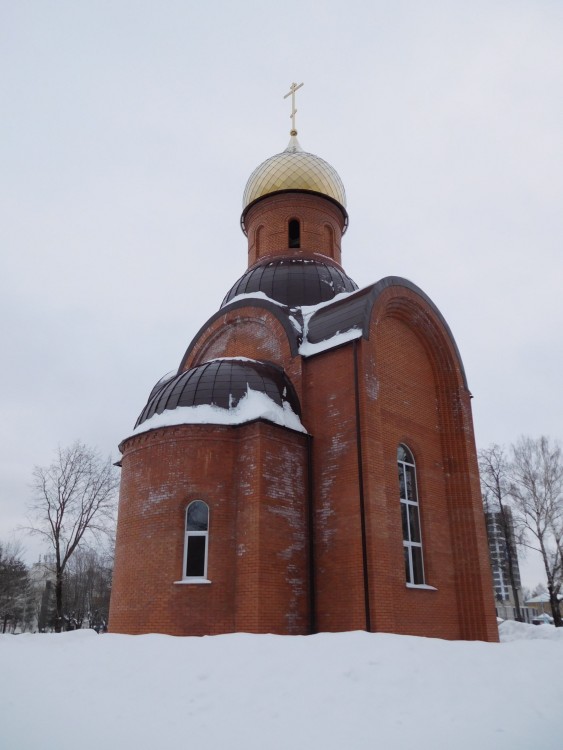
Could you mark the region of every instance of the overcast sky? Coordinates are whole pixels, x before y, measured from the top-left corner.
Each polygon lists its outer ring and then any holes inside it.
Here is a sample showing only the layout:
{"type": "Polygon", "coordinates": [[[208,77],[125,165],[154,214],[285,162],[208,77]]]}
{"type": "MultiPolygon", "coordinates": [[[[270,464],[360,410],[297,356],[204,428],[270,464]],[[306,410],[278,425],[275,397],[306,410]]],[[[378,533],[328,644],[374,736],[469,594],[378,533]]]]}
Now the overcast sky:
{"type": "MultiPolygon", "coordinates": [[[[297,126],[302,147],[325,158],[338,170],[347,190],[350,226],[343,243],[343,265],[361,287],[390,274],[406,277],[422,288],[442,311],[458,343],[472,393],[478,447],[515,441],[519,435],[563,437],[562,354],[563,303],[563,3],[541,0],[480,1],[287,0],[283,3],[218,0],[214,2],[115,0],[53,2],[0,0],[0,240],[1,368],[0,539],[7,539],[23,517],[33,465],[50,463],[56,445],[67,445],[77,438],[118,459],[117,445],[130,431],[156,379],[177,366],[190,341],[246,267],[246,242],[239,225],[243,188],[255,165],[288,145],[290,104],[283,97],[292,81],[306,82],[297,95],[297,126]]],[[[524,584],[536,585],[540,572],[530,561],[524,564],[524,584]]]]}

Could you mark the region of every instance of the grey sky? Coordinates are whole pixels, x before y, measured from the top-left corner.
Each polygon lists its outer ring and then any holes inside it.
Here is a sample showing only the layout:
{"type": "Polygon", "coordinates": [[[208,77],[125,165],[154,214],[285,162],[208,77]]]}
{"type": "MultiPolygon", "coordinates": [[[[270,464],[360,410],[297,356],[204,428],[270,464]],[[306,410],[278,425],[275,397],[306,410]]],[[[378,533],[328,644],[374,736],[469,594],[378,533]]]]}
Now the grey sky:
{"type": "MultiPolygon", "coordinates": [[[[473,400],[478,445],[512,442],[522,433],[562,438],[563,210],[563,4],[548,1],[352,2],[292,0],[285,2],[39,2],[5,2],[0,2],[0,242],[3,271],[0,276],[2,440],[0,464],[0,540],[22,519],[33,464],[49,463],[54,448],[78,438],[117,458],[117,443],[128,434],[155,380],[178,365],[188,343],[246,267],[246,244],[239,227],[242,191],[250,172],[265,158],[284,149],[289,137],[289,100],[282,100],[292,81],[305,82],[297,97],[299,139],[304,148],[325,158],[339,171],[347,190],[350,225],[343,247],[343,266],[361,287],[391,273],[412,279],[432,298],[450,324],[464,360],[473,400]]],[[[530,562],[523,581],[533,586],[540,577],[530,562]]]]}

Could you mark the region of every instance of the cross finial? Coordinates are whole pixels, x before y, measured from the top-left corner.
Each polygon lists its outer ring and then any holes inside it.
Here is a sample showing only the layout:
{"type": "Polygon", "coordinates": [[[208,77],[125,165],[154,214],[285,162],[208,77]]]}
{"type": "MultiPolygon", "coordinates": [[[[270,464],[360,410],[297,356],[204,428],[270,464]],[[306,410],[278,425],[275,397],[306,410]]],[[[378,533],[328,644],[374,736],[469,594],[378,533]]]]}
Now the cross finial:
{"type": "Polygon", "coordinates": [[[290,87],[290,91],[284,96],[284,99],[291,95],[292,99],[292,111],[290,116],[292,121],[292,128],[290,132],[291,136],[297,136],[297,131],[295,127],[295,115],[297,111],[295,107],[295,95],[296,91],[304,85],[303,83],[297,84],[293,82],[290,87]]]}

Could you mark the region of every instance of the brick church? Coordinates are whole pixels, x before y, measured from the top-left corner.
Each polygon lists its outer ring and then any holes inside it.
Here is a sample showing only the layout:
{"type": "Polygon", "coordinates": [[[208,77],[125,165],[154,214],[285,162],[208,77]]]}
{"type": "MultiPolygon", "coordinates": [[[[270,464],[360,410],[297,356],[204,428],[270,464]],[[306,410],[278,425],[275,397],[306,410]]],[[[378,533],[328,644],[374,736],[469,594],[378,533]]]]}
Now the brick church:
{"type": "Polygon", "coordinates": [[[155,384],[131,434],[120,444],[122,475],[110,623],[111,632],[198,635],[236,632],[298,634],[359,629],[455,639],[498,640],[468,385],[455,339],[438,309],[422,290],[403,277],[388,277],[360,289],[341,266],[342,241],[348,224],[345,189],[335,169],[321,158],[303,150],[293,128],[287,149],[261,163],[249,177],[244,193],[241,227],[248,240],[248,269],[227,293],[219,309],[201,328],[189,344],[176,373],[155,384]]]}

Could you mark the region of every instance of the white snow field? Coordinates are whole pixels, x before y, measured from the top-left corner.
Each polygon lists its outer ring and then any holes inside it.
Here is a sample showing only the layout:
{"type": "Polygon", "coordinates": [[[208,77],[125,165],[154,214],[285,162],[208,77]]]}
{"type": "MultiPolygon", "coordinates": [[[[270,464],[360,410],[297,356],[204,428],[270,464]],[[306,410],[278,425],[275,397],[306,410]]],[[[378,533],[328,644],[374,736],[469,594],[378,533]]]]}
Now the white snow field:
{"type": "Polygon", "coordinates": [[[170,750],[183,747],[192,750],[365,750],[410,750],[561,750],[563,746],[563,629],[507,623],[501,625],[501,645],[357,632],[297,637],[237,634],[199,638],[193,637],[102,635],[86,630],[63,634],[0,636],[0,749],[5,750],[170,750]]]}

